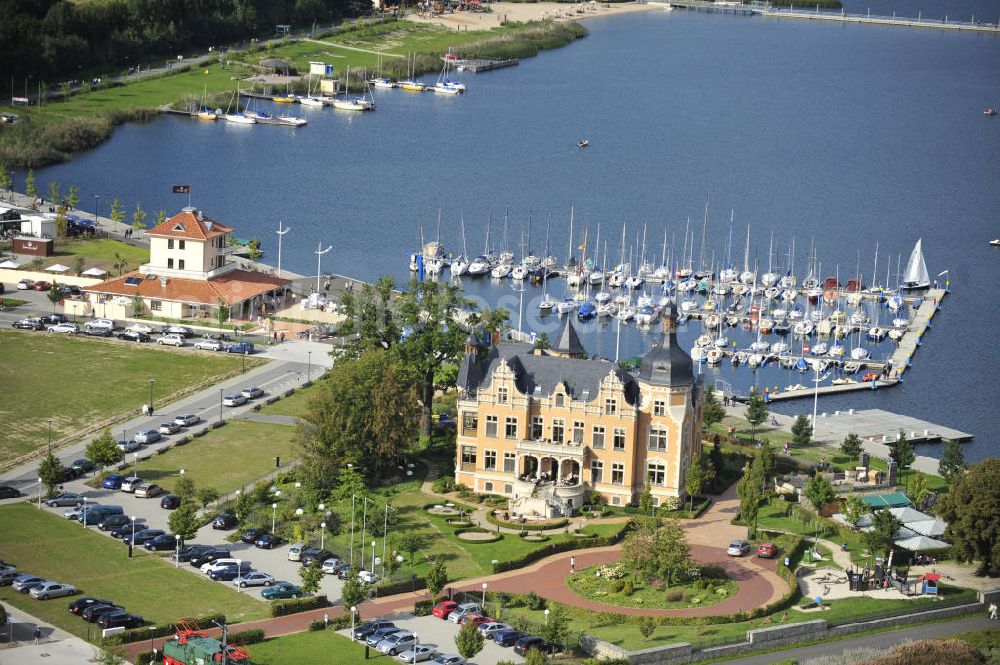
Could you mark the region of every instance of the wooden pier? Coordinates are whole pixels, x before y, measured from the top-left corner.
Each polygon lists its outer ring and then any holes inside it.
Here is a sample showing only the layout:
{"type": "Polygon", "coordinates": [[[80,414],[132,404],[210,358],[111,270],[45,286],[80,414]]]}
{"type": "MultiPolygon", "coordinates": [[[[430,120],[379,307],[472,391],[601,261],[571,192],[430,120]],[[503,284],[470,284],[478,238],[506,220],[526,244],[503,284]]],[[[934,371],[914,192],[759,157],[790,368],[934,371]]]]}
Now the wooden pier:
{"type": "Polygon", "coordinates": [[[501,60],[489,59],[474,59],[462,61],[458,63],[464,71],[469,71],[473,73],[480,73],[519,65],[519,59],[514,58],[501,60]]]}
{"type": "Polygon", "coordinates": [[[818,414],[816,428],[823,438],[841,442],[849,433],[854,433],[864,440],[880,443],[888,443],[897,439],[899,432],[903,432],[910,443],[933,443],[948,439],[964,442],[971,441],[974,435],[912,417],[876,409],[866,410],[852,410],[818,414]]]}

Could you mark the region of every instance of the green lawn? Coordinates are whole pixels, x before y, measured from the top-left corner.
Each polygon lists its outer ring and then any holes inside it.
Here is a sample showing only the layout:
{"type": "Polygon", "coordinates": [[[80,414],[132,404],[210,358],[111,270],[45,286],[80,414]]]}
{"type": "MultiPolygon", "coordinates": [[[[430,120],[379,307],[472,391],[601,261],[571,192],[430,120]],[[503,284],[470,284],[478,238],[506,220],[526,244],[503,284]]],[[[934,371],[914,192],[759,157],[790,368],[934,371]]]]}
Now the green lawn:
{"type": "Polygon", "coordinates": [[[54,253],[53,262],[57,261],[73,268],[77,257],[82,257],[84,261],[84,269],[96,267],[106,270],[112,275],[118,274],[113,269],[113,265],[116,261],[116,254],[124,258],[128,263],[128,270],[132,270],[149,260],[149,248],[134,246],[112,238],[89,240],[74,240],[68,239],[59,242],[54,253]]]}
{"type": "MultiPolygon", "coordinates": [[[[264,617],[267,613],[263,603],[226,586],[202,578],[188,571],[177,569],[161,557],[143,552],[130,561],[127,557],[127,548],[117,541],[45,511],[39,511],[26,503],[0,507],[0,550],[4,559],[17,565],[20,570],[75,585],[84,594],[114,600],[151,622],[164,623],[184,617],[223,612],[231,622],[264,617]]],[[[3,601],[86,639],[88,624],[65,610],[69,600],[38,601],[2,586],[0,596],[3,601]]]]}
{"type": "Polygon", "coordinates": [[[170,449],[164,453],[139,462],[137,472],[141,477],[169,490],[173,488],[181,468],[193,480],[197,488],[210,487],[221,493],[244,487],[274,468],[274,456],[280,456],[282,465],[292,460],[295,453],[294,439],[296,427],[237,419],[229,421],[221,428],[211,430],[202,437],[193,438],[188,444],[170,449]]]}
{"type": "Polygon", "coordinates": [[[360,665],[370,662],[385,665],[399,662],[390,656],[380,654],[372,649],[370,659],[366,660],[364,646],[356,643],[332,630],[297,633],[267,640],[267,641],[245,647],[255,665],[317,664],[322,663],[335,662],[339,665],[360,665]],[[332,653],[337,655],[331,661],[332,653]]]}
{"type": "Polygon", "coordinates": [[[52,440],[57,441],[97,422],[126,414],[137,415],[141,405],[149,401],[150,379],[155,379],[154,398],[159,404],[169,396],[190,390],[195,386],[240,372],[242,359],[224,354],[194,354],[174,352],[153,346],[141,347],[88,338],[4,330],[0,334],[0,364],[4,369],[4,398],[0,404],[0,463],[28,453],[45,444],[48,434],[47,419],[52,418],[52,440]]]}
{"type": "Polygon", "coordinates": [[[298,389],[290,397],[283,397],[273,404],[263,406],[260,413],[265,414],[298,417],[304,413],[308,401],[315,392],[312,386],[308,388],[298,389]]]}

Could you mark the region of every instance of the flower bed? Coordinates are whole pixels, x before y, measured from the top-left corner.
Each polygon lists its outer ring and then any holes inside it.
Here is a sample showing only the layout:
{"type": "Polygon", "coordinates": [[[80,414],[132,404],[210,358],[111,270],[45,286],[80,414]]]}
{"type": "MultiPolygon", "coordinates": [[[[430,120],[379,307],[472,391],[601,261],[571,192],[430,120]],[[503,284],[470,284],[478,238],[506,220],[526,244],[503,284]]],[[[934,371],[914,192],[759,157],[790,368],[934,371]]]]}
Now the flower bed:
{"type": "Polygon", "coordinates": [[[692,582],[668,587],[648,583],[626,571],[622,564],[614,564],[591,567],[577,572],[568,578],[567,583],[570,589],[582,597],[611,605],[665,609],[677,609],[698,606],[710,606],[735,595],[738,590],[738,583],[730,579],[708,579],[700,578],[692,582]]]}

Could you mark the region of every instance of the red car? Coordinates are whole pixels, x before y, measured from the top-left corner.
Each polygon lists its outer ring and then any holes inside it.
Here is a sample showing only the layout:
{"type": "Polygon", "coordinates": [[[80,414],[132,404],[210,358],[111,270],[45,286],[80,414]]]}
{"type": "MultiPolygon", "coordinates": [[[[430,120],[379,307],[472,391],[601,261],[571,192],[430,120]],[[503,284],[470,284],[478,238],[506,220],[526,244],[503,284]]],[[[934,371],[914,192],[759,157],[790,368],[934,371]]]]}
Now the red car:
{"type": "Polygon", "coordinates": [[[47,291],[51,289],[51,284],[47,282],[43,281],[35,282],[32,288],[36,291],[47,291]]]}
{"type": "Polygon", "coordinates": [[[485,623],[489,623],[494,621],[494,619],[483,615],[475,614],[470,614],[461,618],[459,622],[460,625],[465,625],[470,623],[477,627],[485,623]]]}
{"type": "Polygon", "coordinates": [[[432,611],[432,615],[441,619],[447,620],[449,614],[457,608],[458,604],[453,601],[441,601],[435,605],[432,611]]]}
{"type": "Polygon", "coordinates": [[[772,558],[777,555],[777,548],[771,542],[760,543],[757,552],[758,557],[765,558],[772,558]]]}

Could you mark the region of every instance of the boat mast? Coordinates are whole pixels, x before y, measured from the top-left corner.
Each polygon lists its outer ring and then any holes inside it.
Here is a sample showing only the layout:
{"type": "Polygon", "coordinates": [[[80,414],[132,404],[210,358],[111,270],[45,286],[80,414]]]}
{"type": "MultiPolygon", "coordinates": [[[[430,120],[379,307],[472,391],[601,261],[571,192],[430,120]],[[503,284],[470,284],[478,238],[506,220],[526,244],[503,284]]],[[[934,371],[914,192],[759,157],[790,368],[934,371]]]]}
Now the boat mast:
{"type": "Polygon", "coordinates": [[[727,243],[727,249],[725,269],[727,270],[731,269],[732,265],[731,260],[732,238],[733,225],[734,217],[734,209],[731,209],[731,218],[730,222],[729,235],[727,243]]]}
{"type": "Polygon", "coordinates": [[[688,238],[690,230],[690,217],[688,216],[685,230],[684,241],[681,259],[680,264],[682,269],[685,262],[686,262],[688,251],[688,238]]]}
{"type": "Polygon", "coordinates": [[[486,238],[484,250],[484,255],[488,260],[490,253],[490,245],[489,247],[490,239],[491,215],[491,210],[488,214],[488,218],[486,232],[486,238]]]}
{"type": "Polygon", "coordinates": [[[704,271],[705,246],[707,235],[709,202],[709,198],[707,195],[706,198],[703,226],[703,230],[701,242],[699,266],[699,271],[704,271]]]}
{"type": "Polygon", "coordinates": [[[744,258],[744,272],[748,272],[749,270],[748,266],[749,254],[750,228],[750,224],[748,222],[747,227],[747,231],[745,247],[744,258]]]}
{"type": "Polygon", "coordinates": [[[660,267],[667,266],[667,230],[666,225],[664,225],[663,234],[663,242],[661,252],[661,262],[660,267]]]}
{"type": "Polygon", "coordinates": [[[572,254],[573,246],[574,217],[574,208],[575,207],[571,206],[571,213],[569,233],[568,250],[566,265],[567,267],[570,266],[573,258],[572,254]]]}
{"type": "Polygon", "coordinates": [[[875,255],[871,288],[875,288],[877,281],[877,274],[878,254],[879,244],[877,240],[876,242],[875,255]]]}

